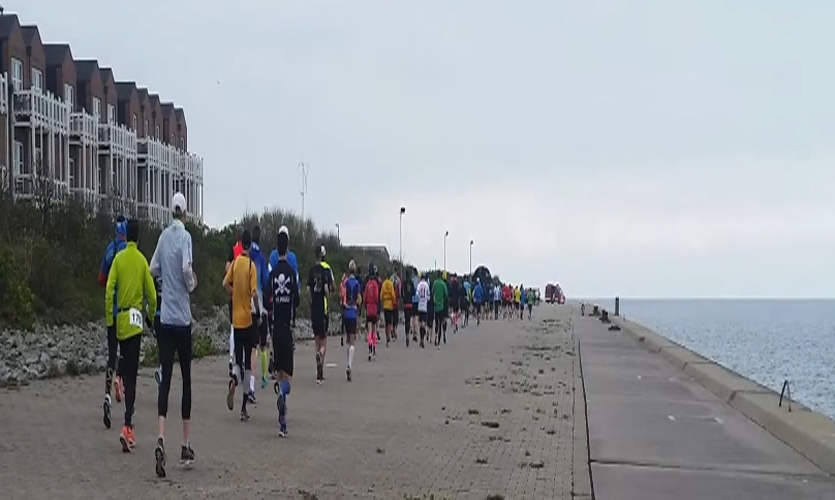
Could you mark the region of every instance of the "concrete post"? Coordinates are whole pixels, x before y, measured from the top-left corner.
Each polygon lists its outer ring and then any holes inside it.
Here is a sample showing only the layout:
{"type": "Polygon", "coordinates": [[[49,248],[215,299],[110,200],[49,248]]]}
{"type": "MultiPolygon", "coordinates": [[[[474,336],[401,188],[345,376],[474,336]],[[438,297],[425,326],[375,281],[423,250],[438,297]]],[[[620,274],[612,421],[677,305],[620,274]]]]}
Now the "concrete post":
{"type": "Polygon", "coordinates": [[[616,297],[615,300],[615,310],[614,314],[616,317],[619,316],[619,297],[616,297]]]}

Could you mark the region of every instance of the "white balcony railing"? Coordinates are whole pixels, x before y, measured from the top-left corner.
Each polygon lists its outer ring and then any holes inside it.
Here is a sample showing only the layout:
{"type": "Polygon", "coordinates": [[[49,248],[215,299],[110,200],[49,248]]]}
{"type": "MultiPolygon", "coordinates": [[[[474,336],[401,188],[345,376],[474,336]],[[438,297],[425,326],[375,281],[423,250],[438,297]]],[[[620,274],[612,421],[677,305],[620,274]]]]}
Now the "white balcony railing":
{"type": "Polygon", "coordinates": [[[69,134],[71,107],[50,93],[44,93],[40,90],[30,89],[31,90],[18,91],[14,93],[13,102],[13,110],[17,121],[47,128],[53,131],[65,134],[69,134]]]}
{"type": "Polygon", "coordinates": [[[98,143],[98,121],[95,116],[90,115],[85,112],[76,112],[70,114],[70,135],[78,137],[87,143],[98,143]]]}
{"type": "Polygon", "coordinates": [[[4,115],[8,113],[8,79],[5,73],[1,73],[0,76],[0,114],[4,114],[4,115]]]}

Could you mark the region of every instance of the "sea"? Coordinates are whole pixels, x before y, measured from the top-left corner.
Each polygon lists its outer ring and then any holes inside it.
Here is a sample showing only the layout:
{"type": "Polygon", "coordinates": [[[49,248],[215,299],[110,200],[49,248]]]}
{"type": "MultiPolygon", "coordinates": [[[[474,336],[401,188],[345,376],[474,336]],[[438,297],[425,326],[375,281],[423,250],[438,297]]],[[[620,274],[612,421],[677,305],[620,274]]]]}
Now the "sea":
{"type": "MultiPolygon", "coordinates": [[[[793,399],[835,419],[835,299],[620,299],[620,314],[724,366],[779,392],[785,380],[789,380],[793,399]]],[[[597,304],[614,312],[614,299],[591,299],[585,301],[597,304]]]]}

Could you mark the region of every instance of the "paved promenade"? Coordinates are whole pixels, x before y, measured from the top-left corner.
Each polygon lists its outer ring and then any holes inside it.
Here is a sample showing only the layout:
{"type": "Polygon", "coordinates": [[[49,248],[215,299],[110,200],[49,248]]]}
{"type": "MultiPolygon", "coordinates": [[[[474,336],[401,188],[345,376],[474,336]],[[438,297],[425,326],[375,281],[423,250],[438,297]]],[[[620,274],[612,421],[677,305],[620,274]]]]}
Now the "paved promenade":
{"type": "MultiPolygon", "coordinates": [[[[169,474],[165,480],[155,478],[153,448],[156,435],[156,387],[150,371],[141,372],[136,425],[138,444],[134,454],[122,454],[118,441],[117,417],[112,430],[103,429],[100,412],[103,375],[36,382],[17,391],[0,391],[0,478],[5,498],[319,498],[444,498],[571,499],[573,489],[581,499],[589,494],[585,428],[582,407],[579,365],[569,309],[543,306],[535,310],[533,322],[486,322],[447,336],[449,343],[440,350],[404,346],[402,332],[397,346],[380,349],[377,363],[367,363],[363,346],[357,348],[353,383],[345,382],[344,350],[337,339],[331,339],[325,385],[316,387],[313,346],[299,343],[296,354],[296,376],[289,402],[290,438],[277,438],[275,399],[271,389],[257,392],[260,400],[248,423],[239,423],[237,407],[232,413],[225,408],[226,359],[216,358],[194,364],[193,444],[198,461],[190,471],[177,467],[181,434],[179,419],[180,379],[175,367],[168,427],[169,474]]],[[[594,354],[589,343],[589,371],[605,354],[594,354]]],[[[115,405],[114,418],[124,406],[115,405]]]]}
{"type": "Polygon", "coordinates": [[[588,409],[592,471],[595,494],[598,500],[691,500],[701,499],[724,500],[793,500],[835,498],[835,480],[681,372],[659,355],[648,352],[629,336],[618,331],[610,331],[595,318],[574,317],[575,337],[579,340],[588,409]]]}

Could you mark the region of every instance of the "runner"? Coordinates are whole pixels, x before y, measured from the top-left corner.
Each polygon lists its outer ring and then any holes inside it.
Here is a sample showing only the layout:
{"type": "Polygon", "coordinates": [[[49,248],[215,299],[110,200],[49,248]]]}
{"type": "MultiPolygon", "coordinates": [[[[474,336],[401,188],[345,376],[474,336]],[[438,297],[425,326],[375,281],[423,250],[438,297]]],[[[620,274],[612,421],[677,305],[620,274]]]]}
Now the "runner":
{"type": "Polygon", "coordinates": [[[326,251],[324,246],[319,246],[317,253],[317,263],[309,270],[308,285],[311,296],[311,321],[313,329],[316,351],[317,384],[321,384],[324,380],[324,366],[327,344],[327,330],[328,326],[327,315],[327,296],[334,285],[333,275],[329,265],[324,262],[326,251]]]}
{"type": "Polygon", "coordinates": [[[524,320],[524,314],[527,298],[527,291],[522,284],[520,287],[520,306],[519,310],[520,320],[524,320]]]}
{"type": "Polygon", "coordinates": [[[436,279],[433,283],[433,306],[435,317],[435,337],[434,342],[437,349],[440,349],[441,335],[443,332],[443,343],[446,344],[446,317],[448,310],[449,292],[445,281],[447,276],[445,271],[443,276],[436,279]]]}
{"type": "Polygon", "coordinates": [[[458,325],[460,306],[460,302],[459,295],[461,292],[457,277],[453,275],[450,282],[449,289],[449,300],[452,310],[452,317],[453,331],[455,334],[458,330],[458,325]]]}
{"type": "Polygon", "coordinates": [[[162,373],[162,381],[158,397],[158,438],[155,450],[156,472],[159,477],[165,477],[166,456],[164,446],[164,434],[175,353],[178,358],[182,377],[182,393],[181,412],[183,431],[180,464],[191,465],[195,458],[189,439],[190,433],[191,399],[192,323],[190,295],[197,287],[197,277],[193,270],[192,238],[184,225],[187,203],[183,194],[177,191],[172,200],[172,211],[173,221],[160,235],[150,266],[150,273],[162,281],[163,307],[160,318],[160,333],[157,337],[162,373]]]}
{"type": "Polygon", "coordinates": [[[399,312],[402,307],[402,282],[398,268],[395,264],[390,278],[393,284],[395,296],[394,298],[395,302],[395,306],[392,319],[391,340],[395,343],[397,338],[397,330],[399,322],[399,312]]]}
{"type": "Polygon", "coordinates": [[[147,260],[137,247],[139,224],[137,220],[132,219],[126,222],[126,247],[116,255],[112,261],[106,285],[105,304],[108,324],[115,324],[121,354],[120,359],[125,395],[125,405],[124,424],[120,437],[123,452],[128,453],[134,448],[136,440],[132,421],[136,396],[136,387],[143,329],[145,324],[152,325],[150,318],[155,316],[157,304],[154,280],[150,272],[147,260]],[[118,287],[120,292],[117,298],[116,291],[118,287]]]}
{"type": "Polygon", "coordinates": [[[343,322],[345,330],[346,341],[348,345],[347,352],[347,361],[346,376],[349,383],[352,379],[352,368],[355,349],[354,344],[356,339],[358,316],[358,308],[361,304],[361,286],[356,276],[356,266],[355,261],[351,260],[348,267],[348,272],[349,276],[345,282],[345,292],[343,296],[343,322]]]}
{"type": "Polygon", "coordinates": [[[473,291],[473,302],[475,306],[476,316],[477,322],[477,326],[481,325],[480,324],[482,306],[484,299],[484,291],[482,286],[480,282],[480,278],[476,278],[476,284],[473,291]]]}
{"type": "Polygon", "coordinates": [[[413,285],[414,292],[412,296],[412,342],[417,342],[418,341],[417,337],[419,329],[419,321],[420,317],[418,308],[419,298],[417,294],[420,278],[420,274],[416,269],[415,272],[412,276],[411,280],[413,285]]]}
{"type": "Polygon", "coordinates": [[[468,325],[469,316],[470,310],[470,304],[472,300],[472,292],[471,288],[470,277],[466,276],[463,284],[464,292],[464,301],[465,305],[462,308],[465,315],[463,325],[465,329],[468,325]]]}
{"type": "Polygon", "coordinates": [[[521,292],[520,287],[515,287],[514,290],[514,312],[522,310],[521,309],[521,292]]]}
{"type": "Polygon", "coordinates": [[[287,437],[287,399],[291,391],[291,383],[294,365],[294,339],[291,324],[294,312],[300,302],[297,273],[288,260],[289,231],[279,231],[277,238],[277,253],[279,259],[272,268],[270,275],[273,311],[273,355],[275,371],[279,430],[279,437],[287,437]]]}
{"type": "Polygon", "coordinates": [[[346,284],[348,277],[346,273],[343,273],[340,284],[340,314],[341,346],[345,346],[345,339],[346,331],[345,333],[344,309],[346,288],[346,284]]]}
{"type": "Polygon", "coordinates": [[[366,319],[368,352],[368,360],[372,361],[376,360],[376,348],[380,337],[377,328],[380,309],[380,287],[376,275],[376,269],[373,269],[366,284],[365,288],[363,301],[366,309],[366,319]]]}
{"type": "Polygon", "coordinates": [[[526,297],[526,302],[528,311],[529,319],[530,321],[532,318],[532,310],[534,303],[536,299],[535,293],[533,289],[529,289],[528,293],[526,297]]]}
{"type": "MultiPolygon", "coordinates": [[[[232,299],[230,296],[229,305],[229,317],[230,325],[229,348],[229,376],[231,379],[235,363],[234,337],[233,314],[233,306],[232,299]]],[[[235,244],[230,250],[227,260],[225,271],[226,274],[236,258],[244,252],[240,236],[235,244]]]]}
{"type": "Polygon", "coordinates": [[[252,392],[244,385],[248,379],[247,371],[251,365],[252,346],[255,339],[254,333],[257,326],[257,319],[261,317],[260,305],[257,299],[257,271],[249,256],[253,239],[249,230],[244,230],[242,237],[243,253],[233,262],[225,276],[223,283],[224,287],[231,295],[233,303],[233,314],[235,361],[232,375],[228,384],[227,407],[231,412],[234,408],[234,396],[238,385],[242,386],[242,394],[241,421],[248,421],[250,417],[246,407],[248,403],[253,401],[252,392]]]}
{"type": "MultiPolygon", "coordinates": [[[[252,232],[252,244],[250,252],[250,257],[257,271],[258,279],[258,299],[261,316],[256,319],[257,327],[257,345],[253,343],[253,351],[257,350],[261,377],[261,386],[264,390],[268,384],[268,362],[269,358],[267,344],[269,328],[269,324],[267,316],[270,285],[268,263],[260,248],[260,241],[261,231],[260,226],[254,225],[252,232]]],[[[249,387],[253,397],[252,403],[257,404],[255,397],[256,378],[253,372],[253,367],[249,366],[250,374],[249,387]]]]}
{"type": "MultiPolygon", "coordinates": [[[[162,299],[161,295],[162,291],[161,279],[155,279],[156,296],[157,306],[153,324],[153,336],[157,339],[161,332],[161,307],[162,299]]],[[[157,368],[154,375],[158,388],[161,386],[162,380],[162,366],[160,362],[157,368]]]]}
{"type": "Polygon", "coordinates": [[[506,321],[509,317],[512,305],[512,289],[509,283],[503,287],[503,316],[506,321]]]}
{"type": "Polygon", "coordinates": [[[386,344],[388,348],[390,343],[394,338],[394,333],[395,321],[394,319],[397,314],[397,294],[393,278],[397,275],[392,273],[391,277],[387,278],[383,283],[381,294],[381,300],[383,308],[385,326],[386,344]]]}
{"type": "MultiPolygon", "coordinates": [[[[301,293],[301,285],[298,261],[296,254],[292,250],[288,250],[286,262],[291,266],[295,273],[296,279],[298,286],[299,296],[301,293]]],[[[273,268],[277,266],[279,261],[279,255],[277,249],[273,249],[270,254],[268,270],[271,272],[273,268]]],[[[286,225],[282,225],[279,229],[278,234],[286,234],[289,241],[289,230],[286,225]]],[[[296,309],[293,309],[292,325],[294,329],[296,325],[296,309]]]]}
{"type": "MultiPolygon", "coordinates": [[[[117,402],[121,402],[124,394],[124,388],[121,374],[117,365],[117,353],[119,345],[115,322],[106,322],[107,334],[108,357],[106,368],[104,401],[102,406],[103,412],[103,422],[106,428],[111,428],[111,419],[112,403],[110,393],[113,386],[117,402]],[[114,372],[116,377],[114,382],[114,372]]],[[[121,215],[116,219],[115,230],[116,236],[106,249],[101,265],[98,277],[98,283],[103,289],[107,285],[109,273],[116,255],[127,246],[125,241],[127,226],[125,218],[121,215]]],[[[113,310],[112,315],[105,316],[112,319],[117,316],[118,311],[113,310]]]]}
{"type": "Polygon", "coordinates": [[[406,347],[409,347],[410,337],[417,328],[412,327],[413,318],[417,318],[416,303],[413,301],[416,296],[415,284],[412,280],[412,273],[410,269],[407,269],[405,278],[402,283],[403,283],[402,295],[403,299],[404,325],[406,347]]]}
{"type": "Polygon", "coordinates": [[[418,299],[417,306],[420,328],[420,347],[425,348],[424,339],[426,335],[426,330],[428,311],[428,305],[430,300],[431,292],[424,273],[421,273],[419,282],[416,289],[416,295],[418,299]]]}
{"type": "Polygon", "coordinates": [[[499,313],[501,301],[501,285],[498,283],[494,285],[493,292],[493,300],[494,316],[494,320],[499,320],[499,313]]]}

